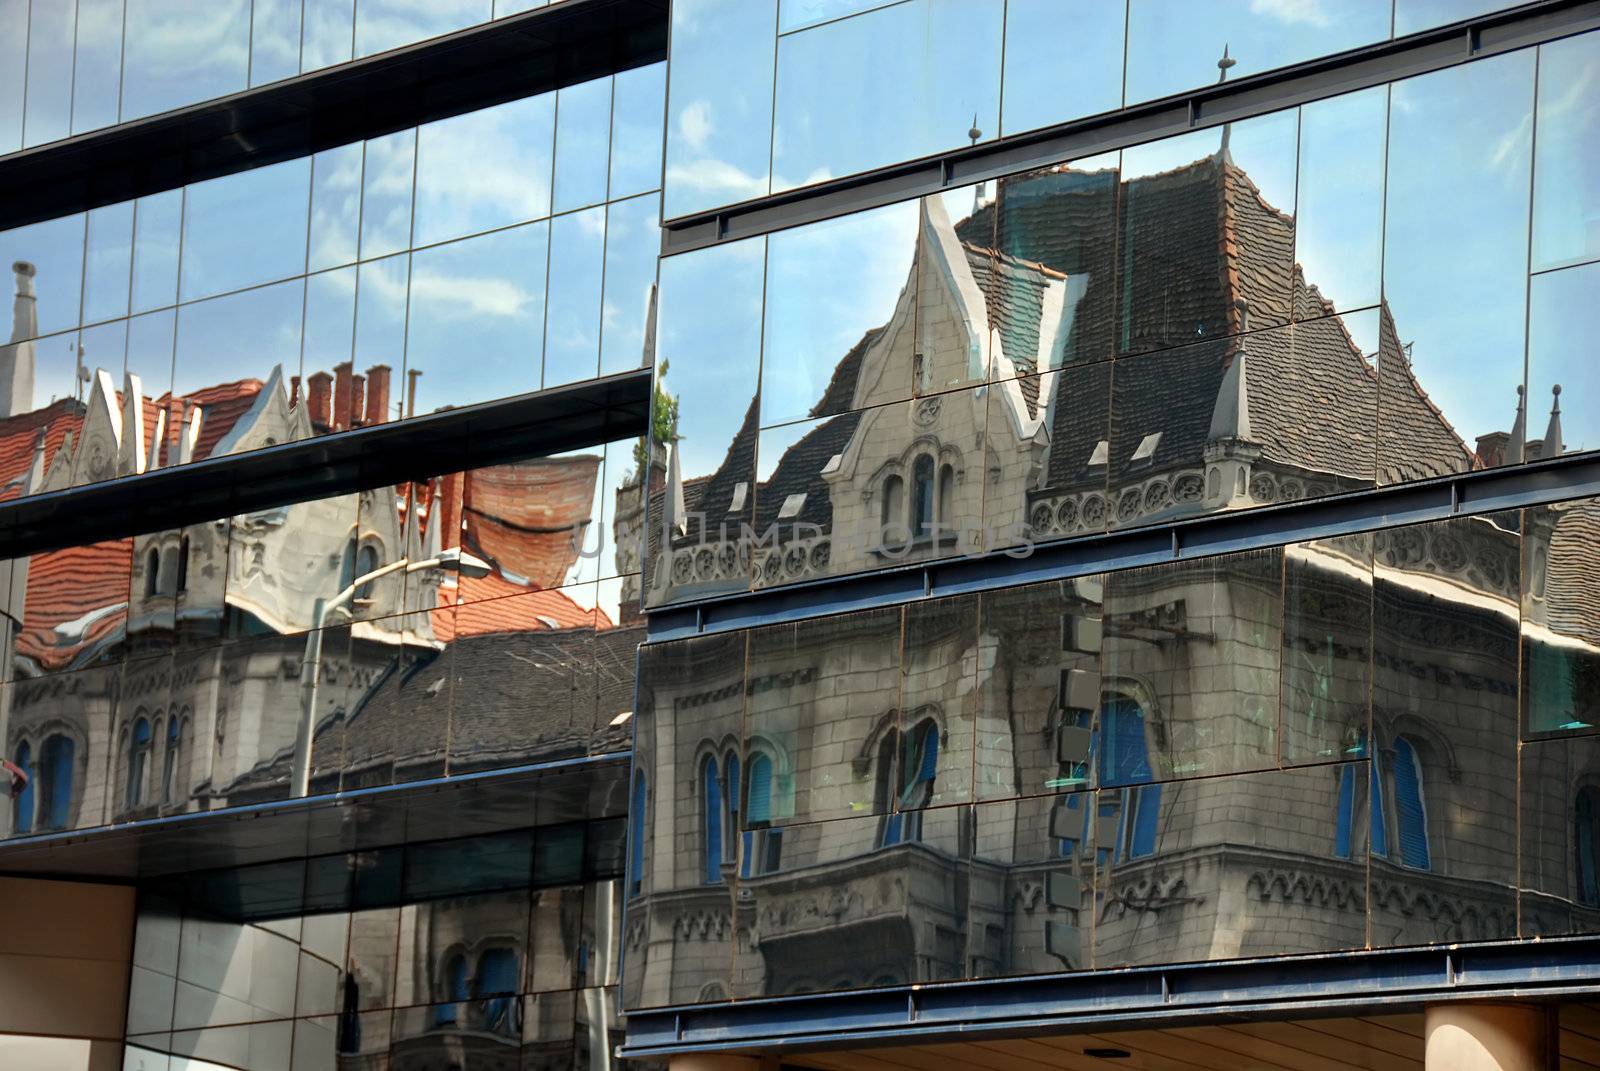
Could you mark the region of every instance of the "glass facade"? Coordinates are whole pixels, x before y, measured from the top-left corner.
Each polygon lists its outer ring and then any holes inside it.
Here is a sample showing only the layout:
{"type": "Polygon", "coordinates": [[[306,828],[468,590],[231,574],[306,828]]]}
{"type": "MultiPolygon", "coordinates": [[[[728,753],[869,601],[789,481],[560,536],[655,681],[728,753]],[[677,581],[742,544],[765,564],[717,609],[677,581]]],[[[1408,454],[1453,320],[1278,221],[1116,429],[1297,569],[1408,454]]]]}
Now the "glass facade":
{"type": "Polygon", "coordinates": [[[670,219],[1206,87],[1223,75],[1234,78],[1296,64],[1512,6],[1498,0],[1347,0],[1336,12],[1300,3],[1239,4],[1230,0],[1113,0],[1064,6],[1052,0],[677,0],[674,5],[670,61],[675,75],[669,107],[665,217],[670,219]]]}
{"type": "Polygon", "coordinates": [[[192,874],[180,882],[152,882],[142,889],[136,926],[124,1064],[127,1071],[159,1071],[218,1066],[297,1071],[357,1067],[505,1066],[532,1068],[606,1067],[622,1028],[615,1001],[620,946],[623,819],[616,818],[192,874]]]}
{"type": "Polygon", "coordinates": [[[658,64],[304,157],[0,233],[0,261],[12,265],[15,296],[9,341],[0,351],[0,438],[15,440],[3,477],[5,498],[58,489],[512,396],[642,366],[655,277],[664,65],[658,64]]]}
{"type": "Polygon", "coordinates": [[[662,260],[658,380],[677,406],[671,478],[652,497],[645,585],[652,606],[1000,549],[1023,554],[1039,542],[1357,491],[1596,449],[1589,338],[1598,258],[1595,107],[1561,90],[1600,72],[1600,35],[1588,34],[1198,132],[662,260]]]}
{"type": "Polygon", "coordinates": [[[219,0],[198,5],[185,0],[7,0],[0,7],[5,75],[0,78],[0,155],[225,96],[405,46],[545,5],[553,0],[437,0],[423,5],[407,0],[219,0]]]}

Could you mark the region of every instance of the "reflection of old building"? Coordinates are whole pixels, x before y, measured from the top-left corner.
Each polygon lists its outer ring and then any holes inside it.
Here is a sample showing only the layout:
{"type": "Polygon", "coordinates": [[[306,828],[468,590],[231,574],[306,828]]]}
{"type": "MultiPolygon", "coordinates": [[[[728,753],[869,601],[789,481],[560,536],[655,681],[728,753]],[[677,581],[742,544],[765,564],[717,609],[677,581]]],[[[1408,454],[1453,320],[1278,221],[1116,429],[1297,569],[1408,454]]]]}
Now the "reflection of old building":
{"type": "MultiPolygon", "coordinates": [[[[1587,665],[1568,651],[1594,633],[1580,605],[1589,505],[1447,521],[659,645],[642,662],[634,821],[644,840],[630,882],[627,1001],[633,1007],[1087,968],[1517,937],[1518,685],[1552,690],[1569,723],[1594,721],[1572,705],[1587,665]],[[1563,593],[1543,595],[1545,558],[1562,561],[1563,593]]],[[[1465,445],[1412,372],[1389,308],[1369,310],[1371,352],[1294,263],[1294,221],[1266,201],[1224,147],[1217,155],[1139,179],[1063,167],[1004,181],[957,225],[938,196],[922,200],[911,275],[885,319],[839,361],[809,423],[784,439],[761,429],[755,403],[715,473],[683,481],[673,472],[655,496],[653,599],[693,598],[747,574],[756,587],[1221,510],[1265,505],[1561,453],[1558,413],[1541,440],[1528,441],[1521,404],[1512,430],[1465,445]],[[759,440],[762,480],[746,481],[759,440]]],[[[1555,818],[1552,867],[1571,828],[1589,853],[1549,886],[1556,914],[1592,902],[1600,795],[1573,788],[1577,819],[1555,818]]]]}

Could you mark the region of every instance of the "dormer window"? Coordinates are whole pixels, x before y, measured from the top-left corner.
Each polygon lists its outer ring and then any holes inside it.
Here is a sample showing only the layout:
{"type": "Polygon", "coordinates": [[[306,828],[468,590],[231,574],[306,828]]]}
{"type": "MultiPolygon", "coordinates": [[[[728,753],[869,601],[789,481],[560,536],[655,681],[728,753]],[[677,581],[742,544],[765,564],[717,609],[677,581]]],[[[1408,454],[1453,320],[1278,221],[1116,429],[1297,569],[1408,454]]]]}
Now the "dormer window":
{"type": "Polygon", "coordinates": [[[746,502],[748,491],[748,482],[740,481],[735,485],[728,509],[728,513],[736,513],[742,511],[746,502]]]}
{"type": "Polygon", "coordinates": [[[1158,431],[1143,437],[1131,458],[1132,464],[1150,464],[1162,438],[1162,432],[1158,431]]]}
{"type": "Polygon", "coordinates": [[[1088,468],[1103,467],[1108,464],[1109,452],[1109,444],[1107,440],[1101,440],[1096,443],[1087,463],[1088,468]]]}
{"type": "Polygon", "coordinates": [[[789,519],[798,515],[803,507],[807,496],[805,492],[788,495],[780,508],[778,515],[779,519],[789,519]]]}

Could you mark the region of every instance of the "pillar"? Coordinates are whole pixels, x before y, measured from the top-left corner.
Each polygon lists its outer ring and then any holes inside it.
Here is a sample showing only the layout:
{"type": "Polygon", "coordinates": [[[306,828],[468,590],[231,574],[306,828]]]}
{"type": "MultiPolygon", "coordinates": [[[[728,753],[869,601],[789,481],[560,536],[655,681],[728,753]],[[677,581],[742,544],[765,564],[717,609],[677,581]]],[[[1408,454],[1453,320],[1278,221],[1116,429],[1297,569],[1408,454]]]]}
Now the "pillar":
{"type": "Polygon", "coordinates": [[[1557,1066],[1555,1035],[1550,1029],[1549,1010],[1534,1004],[1494,1004],[1452,1003],[1428,1006],[1425,1015],[1425,1064],[1427,1071],[1546,1071],[1557,1066]]]}

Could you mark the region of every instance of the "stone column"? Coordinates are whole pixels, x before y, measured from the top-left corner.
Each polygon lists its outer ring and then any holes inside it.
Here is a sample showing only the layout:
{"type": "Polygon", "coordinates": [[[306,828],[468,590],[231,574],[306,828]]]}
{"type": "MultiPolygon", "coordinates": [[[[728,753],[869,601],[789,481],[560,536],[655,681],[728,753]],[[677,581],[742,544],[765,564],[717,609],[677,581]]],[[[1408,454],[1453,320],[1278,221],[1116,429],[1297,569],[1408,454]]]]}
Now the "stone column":
{"type": "Polygon", "coordinates": [[[1425,1016],[1426,1071],[1545,1071],[1558,1067],[1557,1036],[1550,1028],[1550,1009],[1534,1004],[1495,1004],[1453,1003],[1428,1006],[1425,1016]]]}

